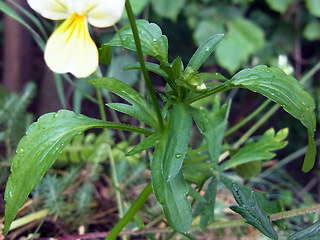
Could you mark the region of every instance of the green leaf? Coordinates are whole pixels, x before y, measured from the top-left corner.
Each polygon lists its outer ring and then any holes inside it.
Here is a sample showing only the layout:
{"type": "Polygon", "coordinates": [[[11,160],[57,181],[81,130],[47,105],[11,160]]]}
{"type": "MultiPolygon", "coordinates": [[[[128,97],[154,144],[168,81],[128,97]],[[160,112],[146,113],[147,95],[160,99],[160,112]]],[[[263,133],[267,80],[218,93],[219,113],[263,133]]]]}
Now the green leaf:
{"type": "Polygon", "coordinates": [[[282,140],[286,137],[288,133],[288,129],[283,129],[279,131],[276,135],[274,129],[268,129],[263,135],[256,143],[252,139],[248,140],[246,144],[234,155],[230,159],[223,162],[219,167],[219,171],[224,171],[230,168],[232,168],[242,164],[251,162],[259,160],[267,160],[271,159],[276,155],[270,151],[278,150],[286,146],[287,142],[282,140]]]}
{"type": "Polygon", "coordinates": [[[101,62],[105,65],[110,65],[112,57],[111,46],[109,45],[102,45],[101,49],[100,47],[99,50],[99,58],[101,62]]]}
{"type": "Polygon", "coordinates": [[[319,40],[320,38],[320,22],[315,20],[315,21],[308,22],[308,23],[304,29],[303,34],[303,36],[307,39],[311,41],[319,40]]]}
{"type": "Polygon", "coordinates": [[[310,226],[299,231],[289,237],[288,240],[315,240],[320,239],[320,221],[318,221],[316,222],[310,226]]]}
{"type": "Polygon", "coordinates": [[[131,72],[122,71],[123,67],[128,66],[126,65],[131,64],[136,61],[136,54],[132,52],[128,52],[127,54],[122,54],[118,53],[113,55],[112,58],[111,65],[110,63],[108,70],[106,78],[107,77],[111,77],[120,80],[130,86],[134,86],[135,84],[141,80],[141,71],[135,70],[129,71],[131,72]]]}
{"type": "Polygon", "coordinates": [[[183,174],[186,180],[195,184],[200,185],[204,183],[211,175],[212,177],[213,168],[213,164],[209,164],[203,161],[191,161],[193,160],[188,161],[185,159],[182,169],[183,174]]]}
{"type": "MultiPolygon", "coordinates": [[[[226,130],[228,122],[227,121],[229,110],[230,105],[224,105],[220,107],[220,102],[218,98],[215,97],[211,113],[204,109],[201,109],[200,113],[201,119],[204,122],[201,124],[197,124],[205,127],[202,132],[205,138],[205,140],[208,146],[208,150],[211,162],[215,165],[218,163],[218,159],[220,155],[221,151],[220,151],[224,137],[224,134],[226,130]]],[[[194,120],[199,121],[196,117],[194,120]]]]}
{"type": "Polygon", "coordinates": [[[220,65],[226,69],[231,73],[235,72],[242,64],[248,61],[250,55],[254,53],[263,47],[264,43],[264,37],[263,32],[257,25],[250,21],[239,18],[231,20],[228,24],[228,32],[225,37],[221,44],[217,47],[216,54],[217,60],[220,65]]]}
{"type": "Polygon", "coordinates": [[[257,175],[261,172],[263,164],[264,163],[260,160],[256,160],[258,161],[254,161],[242,164],[235,167],[235,171],[241,178],[248,179],[257,175]]]}
{"type": "Polygon", "coordinates": [[[320,17],[320,1],[318,0],[306,0],[306,5],[308,9],[311,14],[317,17],[320,17]]]}
{"type": "MultiPolygon", "coordinates": [[[[263,210],[269,214],[277,213],[278,212],[282,211],[282,210],[280,206],[277,202],[268,200],[267,197],[268,197],[267,194],[255,191],[255,196],[256,196],[261,208],[263,208],[263,210]]],[[[222,174],[220,174],[220,178],[227,188],[232,192],[233,185],[233,181],[229,178],[222,174]]],[[[248,199],[249,198],[250,198],[252,190],[252,189],[242,185],[238,185],[238,186],[248,199]]]]}
{"type": "Polygon", "coordinates": [[[131,105],[119,103],[112,103],[106,104],[110,107],[118,111],[125,113],[134,117],[150,126],[155,129],[158,129],[158,121],[153,107],[137,92],[129,86],[121,81],[114,78],[101,78],[97,79],[91,80],[87,82],[98,87],[104,88],[116,94],[130,103],[131,105]]]}
{"type": "Polygon", "coordinates": [[[193,33],[193,36],[195,43],[199,46],[209,39],[211,37],[214,35],[218,34],[222,34],[225,33],[225,30],[223,25],[221,21],[217,21],[217,19],[209,18],[210,19],[205,19],[196,24],[198,25],[197,26],[193,33]]]}
{"type": "Polygon", "coordinates": [[[168,181],[164,177],[162,173],[162,161],[164,157],[167,139],[167,135],[162,135],[162,138],[156,146],[155,150],[151,164],[151,177],[152,187],[156,198],[162,206],[165,215],[168,221],[169,225],[177,231],[182,233],[186,233],[189,229],[192,223],[192,219],[191,204],[186,196],[189,190],[188,186],[181,172],[177,173],[175,177],[168,181]]]}
{"type": "Polygon", "coordinates": [[[204,229],[209,221],[212,222],[214,221],[214,215],[215,203],[217,187],[218,182],[216,176],[212,177],[209,183],[206,191],[204,195],[204,197],[206,200],[206,202],[200,202],[195,210],[194,215],[196,216],[200,214],[201,214],[200,223],[201,230],[202,229],[204,229]]]}
{"type": "Polygon", "coordinates": [[[247,220],[246,222],[258,229],[262,233],[272,239],[278,239],[278,236],[272,225],[270,221],[269,216],[260,206],[259,202],[256,195],[254,191],[251,192],[250,198],[245,195],[234,181],[232,184],[232,193],[235,199],[239,206],[231,206],[230,208],[234,211],[238,213],[247,220]]]}
{"type": "Polygon", "coordinates": [[[176,103],[173,107],[172,112],[172,116],[170,126],[166,143],[164,156],[163,161],[163,172],[164,178],[170,181],[172,179],[178,174],[182,166],[186,153],[190,136],[192,124],[191,116],[189,114],[187,110],[187,105],[180,103],[176,103]]]}
{"type": "Polygon", "coordinates": [[[139,143],[131,150],[126,154],[126,156],[130,156],[148,149],[152,147],[160,140],[161,136],[160,134],[154,134],[150,136],[146,138],[145,138],[139,143]]]}
{"type": "Polygon", "coordinates": [[[180,11],[185,3],[185,0],[177,0],[173,1],[171,0],[160,0],[162,1],[155,0],[151,0],[151,5],[154,11],[160,16],[164,18],[168,18],[175,21],[180,11]]]}
{"type": "Polygon", "coordinates": [[[187,66],[187,68],[191,68],[194,71],[198,71],[198,70],[211,54],[215,49],[219,43],[222,39],[224,35],[222,34],[217,34],[211,37],[201,45],[193,55],[189,62],[187,66]]]}
{"type": "MultiPolygon", "coordinates": [[[[146,6],[148,4],[149,0],[130,0],[130,3],[132,7],[133,12],[135,16],[141,14],[141,13],[146,6]]],[[[124,11],[123,14],[123,18],[128,18],[127,15],[126,11],[124,11]]]]}
{"type": "MultiPolygon", "coordinates": [[[[154,57],[161,62],[168,62],[168,41],[166,36],[162,35],[162,32],[159,26],[154,23],[150,23],[146,20],[137,20],[136,22],[141,42],[142,48],[143,53],[154,57]]],[[[130,50],[136,51],[135,44],[130,24],[123,26],[117,34],[107,45],[114,46],[121,46],[130,50]]]]}
{"type": "Polygon", "coordinates": [[[147,133],[148,131],[127,125],[93,119],[67,110],[62,110],[56,113],[49,113],[42,116],[36,122],[31,125],[27,131],[26,136],[22,138],[17,148],[17,153],[13,159],[11,167],[12,172],[7,183],[5,195],[6,204],[5,213],[5,233],[7,233],[12,222],[21,206],[23,205],[30,193],[55,161],[67,144],[78,134],[88,129],[95,128],[110,128],[142,131],[147,133]]]}
{"type": "MultiPolygon", "coordinates": [[[[162,76],[168,83],[168,79],[169,77],[167,73],[161,69],[159,65],[154,63],[146,62],[145,64],[148,71],[152,72],[160,76],[162,76]]],[[[122,69],[122,71],[124,71],[136,69],[141,69],[140,63],[134,63],[136,64],[129,65],[122,69]]]]}
{"type": "Polygon", "coordinates": [[[311,170],[315,162],[316,146],[315,142],[313,138],[316,125],[316,121],[314,111],[315,105],[314,101],[308,92],[304,91],[302,85],[294,77],[286,75],[280,68],[274,67],[267,67],[262,65],[249,69],[245,69],[236,74],[233,78],[225,82],[225,84],[232,88],[237,87],[245,88],[261,94],[280,105],[286,111],[301,122],[308,130],[308,134],[309,146],[303,164],[302,171],[307,172],[311,170]]]}
{"type": "Polygon", "coordinates": [[[204,82],[210,80],[214,80],[225,81],[229,79],[226,78],[221,74],[217,72],[215,73],[200,73],[197,75],[199,79],[200,79],[204,82]]]}
{"type": "Polygon", "coordinates": [[[275,11],[276,11],[282,14],[286,12],[287,8],[289,7],[292,2],[292,0],[266,0],[266,2],[269,6],[269,7],[275,11]]]}

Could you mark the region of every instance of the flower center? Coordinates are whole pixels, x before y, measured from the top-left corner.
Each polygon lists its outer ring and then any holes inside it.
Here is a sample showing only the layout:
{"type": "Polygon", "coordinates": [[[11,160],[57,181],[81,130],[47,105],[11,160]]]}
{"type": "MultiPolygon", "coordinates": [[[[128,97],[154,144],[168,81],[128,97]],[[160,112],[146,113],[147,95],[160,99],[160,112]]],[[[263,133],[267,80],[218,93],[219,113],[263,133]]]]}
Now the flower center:
{"type": "Polygon", "coordinates": [[[84,35],[82,34],[86,32],[86,16],[84,15],[79,15],[76,13],[75,13],[61,24],[59,31],[63,32],[68,35],[65,38],[67,42],[72,38],[70,37],[85,37],[80,35],[84,35]]]}

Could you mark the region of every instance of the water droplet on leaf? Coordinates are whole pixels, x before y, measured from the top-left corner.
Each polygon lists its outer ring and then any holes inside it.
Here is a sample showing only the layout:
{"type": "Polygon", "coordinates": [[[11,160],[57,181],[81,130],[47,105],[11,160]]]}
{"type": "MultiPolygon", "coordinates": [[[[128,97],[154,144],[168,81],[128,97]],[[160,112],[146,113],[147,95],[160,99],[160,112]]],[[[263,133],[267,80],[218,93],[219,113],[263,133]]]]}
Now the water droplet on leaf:
{"type": "Polygon", "coordinates": [[[175,156],[177,158],[181,158],[182,156],[182,154],[180,153],[176,153],[175,156]]]}
{"type": "Polygon", "coordinates": [[[22,153],[24,153],[24,149],[22,148],[18,149],[17,149],[16,153],[24,154],[22,153]]]}
{"type": "Polygon", "coordinates": [[[208,47],[204,50],[207,52],[211,49],[208,47]]]}

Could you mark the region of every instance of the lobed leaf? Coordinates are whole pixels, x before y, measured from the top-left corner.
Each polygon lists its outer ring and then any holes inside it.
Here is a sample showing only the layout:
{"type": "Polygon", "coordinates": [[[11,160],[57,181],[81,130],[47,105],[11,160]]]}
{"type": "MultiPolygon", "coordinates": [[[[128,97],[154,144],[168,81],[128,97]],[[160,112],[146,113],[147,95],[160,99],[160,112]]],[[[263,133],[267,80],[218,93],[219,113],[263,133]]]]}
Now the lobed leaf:
{"type": "MultiPolygon", "coordinates": [[[[278,203],[279,202],[268,200],[268,196],[266,193],[262,193],[257,191],[255,191],[255,195],[260,205],[260,206],[267,214],[271,214],[281,212],[279,211],[283,210],[278,203]]],[[[234,181],[223,174],[220,174],[220,178],[227,188],[232,192],[233,184],[234,181]]],[[[246,186],[242,185],[238,185],[238,188],[245,194],[247,198],[250,198],[252,190],[252,189],[246,186]]]]}
{"type": "Polygon", "coordinates": [[[233,78],[225,82],[226,85],[231,88],[239,87],[248,89],[261,94],[280,105],[286,111],[301,122],[307,129],[309,145],[303,164],[302,171],[307,172],[311,170],[314,165],[316,152],[316,145],[313,138],[316,126],[316,121],[314,112],[315,106],[314,101],[308,92],[304,91],[302,85],[293,77],[288,75],[280,69],[276,67],[269,67],[261,65],[250,69],[245,69],[236,74],[233,78]]]}
{"type": "Polygon", "coordinates": [[[23,205],[30,193],[55,161],[65,147],[75,136],[84,131],[93,128],[112,128],[137,131],[153,133],[148,131],[134,127],[116,123],[103,121],[91,118],[66,110],[62,110],[56,113],[49,113],[42,116],[28,128],[26,135],[21,140],[17,148],[17,154],[14,156],[11,167],[11,174],[8,180],[5,193],[6,206],[5,209],[5,233],[7,233],[12,222],[21,206],[23,205]]]}
{"type": "Polygon", "coordinates": [[[234,181],[232,184],[232,193],[235,199],[239,206],[231,206],[230,208],[234,211],[238,213],[247,220],[246,222],[258,229],[262,233],[272,239],[278,239],[278,236],[271,223],[268,214],[261,208],[254,191],[252,191],[249,199],[238,186],[234,181]]]}
{"type": "Polygon", "coordinates": [[[288,134],[288,129],[281,129],[276,135],[274,129],[268,129],[263,135],[256,143],[251,139],[234,155],[228,160],[222,163],[219,167],[219,171],[224,171],[230,168],[236,167],[236,166],[255,161],[260,160],[267,160],[271,159],[276,155],[270,151],[278,150],[286,146],[287,141],[283,141],[288,134]]]}
{"type": "MultiPolygon", "coordinates": [[[[151,56],[155,58],[164,63],[168,62],[168,41],[166,36],[162,35],[162,32],[159,26],[154,23],[150,23],[146,20],[142,19],[136,21],[137,26],[139,33],[143,53],[151,56]]],[[[113,38],[111,40],[107,45],[114,46],[120,46],[126,48],[130,50],[136,51],[136,48],[130,24],[127,24],[118,31],[117,35],[113,38]]]]}

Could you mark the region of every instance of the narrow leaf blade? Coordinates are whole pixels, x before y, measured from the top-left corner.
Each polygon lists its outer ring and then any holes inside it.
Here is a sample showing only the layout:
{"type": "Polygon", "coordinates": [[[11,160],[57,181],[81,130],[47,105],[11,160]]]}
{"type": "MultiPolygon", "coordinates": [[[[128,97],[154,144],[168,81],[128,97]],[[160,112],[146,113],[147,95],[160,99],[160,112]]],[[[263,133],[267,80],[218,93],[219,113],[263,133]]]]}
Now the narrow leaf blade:
{"type": "Polygon", "coordinates": [[[204,229],[209,221],[212,222],[214,221],[214,213],[216,197],[217,188],[218,180],[216,176],[213,176],[210,180],[208,187],[203,197],[207,200],[204,202],[200,202],[195,210],[194,215],[198,215],[201,214],[200,223],[201,230],[202,229],[204,229]]]}
{"type": "Polygon", "coordinates": [[[195,71],[199,71],[198,70],[211,54],[215,49],[219,43],[222,39],[224,35],[222,34],[217,34],[213,36],[206,41],[199,47],[190,60],[187,66],[195,71]]]}
{"type": "Polygon", "coordinates": [[[129,86],[121,81],[114,78],[101,78],[88,81],[88,83],[98,87],[104,88],[116,94],[130,103],[132,106],[125,104],[120,104],[116,103],[108,104],[108,106],[113,107],[118,110],[122,112],[130,115],[145,123],[155,129],[158,129],[158,121],[154,109],[139,93],[129,86]]]}
{"type": "Polygon", "coordinates": [[[154,134],[150,136],[146,138],[145,138],[131,150],[125,155],[127,156],[131,156],[137,153],[139,153],[152,147],[160,140],[161,135],[159,134],[154,134]]]}
{"type": "Polygon", "coordinates": [[[320,239],[320,221],[318,221],[316,222],[310,226],[299,231],[289,237],[288,240],[304,240],[308,239],[309,240],[313,240],[320,239]]]}
{"type": "Polygon", "coordinates": [[[181,103],[176,103],[173,107],[172,114],[172,118],[169,131],[167,140],[165,150],[163,161],[163,174],[166,179],[170,180],[174,178],[180,170],[182,166],[186,153],[191,132],[192,123],[190,115],[185,104],[181,103]]]}
{"type": "Polygon", "coordinates": [[[188,186],[181,172],[180,172],[173,178],[169,181],[164,178],[162,171],[162,162],[164,155],[167,138],[167,135],[162,135],[162,139],[158,143],[155,148],[155,150],[151,164],[151,177],[152,187],[156,198],[162,206],[165,215],[168,221],[169,225],[173,227],[177,231],[182,233],[186,233],[189,229],[191,225],[192,221],[192,216],[191,205],[186,195],[188,192],[188,186]]]}

